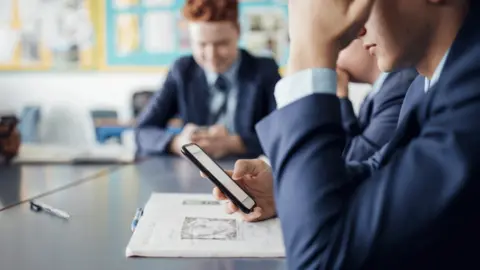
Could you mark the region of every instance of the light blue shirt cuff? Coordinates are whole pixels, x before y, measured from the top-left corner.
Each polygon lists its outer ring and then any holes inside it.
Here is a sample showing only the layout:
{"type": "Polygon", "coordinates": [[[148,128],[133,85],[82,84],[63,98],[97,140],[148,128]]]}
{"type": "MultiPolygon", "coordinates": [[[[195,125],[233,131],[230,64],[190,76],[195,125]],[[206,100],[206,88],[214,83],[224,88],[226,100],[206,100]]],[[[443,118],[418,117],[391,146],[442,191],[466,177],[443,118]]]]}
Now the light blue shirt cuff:
{"type": "Polygon", "coordinates": [[[298,100],[310,95],[319,93],[324,94],[331,94],[336,95],[337,79],[336,71],[326,68],[316,68],[314,69],[307,69],[281,79],[276,85],[275,90],[275,97],[278,109],[282,108],[298,100]]]}

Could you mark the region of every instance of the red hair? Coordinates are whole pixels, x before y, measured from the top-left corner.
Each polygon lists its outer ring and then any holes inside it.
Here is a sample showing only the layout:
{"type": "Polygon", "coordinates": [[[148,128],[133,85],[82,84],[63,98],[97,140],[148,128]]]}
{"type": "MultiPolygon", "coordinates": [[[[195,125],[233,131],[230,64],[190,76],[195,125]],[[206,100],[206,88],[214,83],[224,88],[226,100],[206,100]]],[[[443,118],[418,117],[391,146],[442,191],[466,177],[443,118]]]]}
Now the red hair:
{"type": "Polygon", "coordinates": [[[236,23],[238,22],[238,0],[187,0],[183,8],[183,14],[185,18],[189,21],[198,22],[215,22],[230,21],[236,23]]]}

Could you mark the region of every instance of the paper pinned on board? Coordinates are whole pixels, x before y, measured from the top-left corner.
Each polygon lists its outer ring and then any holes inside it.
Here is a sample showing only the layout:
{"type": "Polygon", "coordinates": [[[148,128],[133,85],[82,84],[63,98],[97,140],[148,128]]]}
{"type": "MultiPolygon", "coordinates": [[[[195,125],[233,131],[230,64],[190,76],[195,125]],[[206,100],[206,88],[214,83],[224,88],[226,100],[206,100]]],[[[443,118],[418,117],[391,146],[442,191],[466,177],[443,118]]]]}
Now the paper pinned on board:
{"type": "Polygon", "coordinates": [[[175,37],[171,30],[175,28],[175,19],[174,15],[170,12],[162,11],[158,11],[154,12],[149,12],[145,14],[143,28],[144,26],[144,45],[146,50],[150,53],[170,53],[175,50],[176,42],[175,37]],[[162,35],[157,34],[162,32],[162,35]]]}
{"type": "Polygon", "coordinates": [[[153,7],[167,7],[171,6],[175,3],[174,0],[143,0],[143,2],[142,2],[144,6],[152,8],[153,7]]]}
{"type": "Polygon", "coordinates": [[[4,26],[0,26],[0,42],[0,56],[0,64],[8,64],[13,62],[15,50],[18,44],[19,40],[19,32],[8,27],[4,26]]]}
{"type": "Polygon", "coordinates": [[[280,258],[285,256],[285,252],[279,220],[275,219],[256,223],[243,222],[239,217],[225,214],[223,205],[213,200],[211,194],[173,194],[153,193],[144,209],[144,214],[137,226],[126,249],[126,257],[136,256],[143,257],[199,257],[280,258]]]}
{"type": "Polygon", "coordinates": [[[13,0],[1,0],[0,3],[0,25],[10,25],[12,21],[13,13],[14,9],[13,8],[13,0]]]}

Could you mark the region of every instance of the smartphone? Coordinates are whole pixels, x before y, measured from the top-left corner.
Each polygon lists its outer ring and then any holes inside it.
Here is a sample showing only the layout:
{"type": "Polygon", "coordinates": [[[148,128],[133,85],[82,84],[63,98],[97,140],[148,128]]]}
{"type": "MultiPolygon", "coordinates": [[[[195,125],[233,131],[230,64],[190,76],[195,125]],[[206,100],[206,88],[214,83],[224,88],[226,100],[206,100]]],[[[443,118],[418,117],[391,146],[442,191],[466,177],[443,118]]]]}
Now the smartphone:
{"type": "Polygon", "coordinates": [[[239,209],[245,213],[249,213],[253,211],[254,207],[256,206],[254,201],[251,196],[238,185],[234,180],[229,177],[225,171],[196,144],[193,143],[182,146],[181,152],[205,174],[239,209]]]}

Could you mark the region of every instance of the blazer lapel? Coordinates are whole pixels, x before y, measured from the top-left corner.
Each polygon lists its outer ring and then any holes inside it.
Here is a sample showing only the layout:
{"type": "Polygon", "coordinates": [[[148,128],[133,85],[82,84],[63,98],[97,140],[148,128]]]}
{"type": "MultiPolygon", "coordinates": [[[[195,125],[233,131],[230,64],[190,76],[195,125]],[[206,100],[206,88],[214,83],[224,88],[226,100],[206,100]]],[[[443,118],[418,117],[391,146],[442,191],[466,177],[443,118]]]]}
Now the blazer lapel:
{"type": "Polygon", "coordinates": [[[373,111],[374,99],[375,94],[372,93],[366,97],[360,108],[359,113],[359,120],[360,128],[363,130],[369,123],[370,118],[373,111]]]}
{"type": "Polygon", "coordinates": [[[191,93],[189,102],[188,103],[191,107],[186,109],[190,111],[189,115],[195,120],[191,122],[197,123],[200,125],[207,125],[210,113],[210,96],[209,87],[203,69],[198,66],[196,66],[193,79],[189,84],[190,93],[191,93]]]}
{"type": "Polygon", "coordinates": [[[250,57],[246,52],[242,50],[241,52],[242,56],[240,66],[238,72],[237,82],[238,88],[237,101],[235,117],[235,128],[237,133],[246,128],[242,123],[250,122],[251,114],[251,108],[254,108],[253,103],[256,102],[254,95],[256,86],[253,83],[252,74],[256,71],[250,70],[252,65],[248,64],[252,61],[250,57]]]}
{"type": "MultiPolygon", "coordinates": [[[[383,166],[391,158],[395,151],[403,148],[412,140],[420,134],[422,124],[428,120],[429,114],[429,106],[436,97],[443,96],[441,101],[435,101],[438,103],[444,102],[446,106],[453,100],[459,92],[457,88],[439,89],[438,85],[442,85],[448,84],[448,80],[457,75],[456,72],[463,71],[465,67],[477,60],[472,58],[469,52],[466,52],[464,44],[469,42],[473,43],[478,42],[478,35],[476,35],[477,27],[479,19],[480,5],[480,1],[471,1],[470,6],[470,13],[467,17],[465,22],[450,50],[442,75],[434,86],[430,88],[421,102],[417,102],[410,111],[406,113],[404,118],[397,127],[397,131],[387,147],[385,156],[380,165],[383,166]],[[438,94],[441,89],[444,93],[438,94]]],[[[469,50],[476,50],[475,46],[470,46],[469,50]]]]}
{"type": "Polygon", "coordinates": [[[425,87],[425,77],[419,75],[413,82],[409,88],[405,97],[400,111],[399,118],[398,122],[401,123],[404,118],[412,109],[415,105],[421,102],[426,95],[424,87],[425,87]]]}
{"type": "Polygon", "coordinates": [[[406,112],[402,119],[399,121],[396,132],[387,146],[384,157],[380,162],[380,166],[383,166],[392,156],[395,152],[404,147],[411,141],[415,138],[419,136],[421,129],[422,123],[426,121],[427,108],[429,102],[428,100],[432,98],[432,92],[434,92],[436,87],[434,86],[426,93],[424,93],[422,97],[411,104],[408,112],[406,112]]]}

